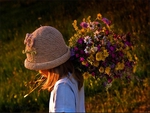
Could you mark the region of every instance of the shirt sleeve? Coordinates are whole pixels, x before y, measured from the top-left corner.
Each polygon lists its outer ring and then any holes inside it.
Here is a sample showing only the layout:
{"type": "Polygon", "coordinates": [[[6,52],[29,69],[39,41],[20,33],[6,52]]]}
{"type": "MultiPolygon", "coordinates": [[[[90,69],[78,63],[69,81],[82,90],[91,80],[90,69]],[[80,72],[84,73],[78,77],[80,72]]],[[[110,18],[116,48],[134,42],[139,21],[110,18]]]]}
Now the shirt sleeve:
{"type": "Polygon", "coordinates": [[[54,111],[57,112],[73,112],[77,111],[75,109],[75,98],[74,93],[71,88],[67,83],[62,83],[58,84],[55,90],[56,92],[54,98],[55,105],[54,106],[54,111]]]}

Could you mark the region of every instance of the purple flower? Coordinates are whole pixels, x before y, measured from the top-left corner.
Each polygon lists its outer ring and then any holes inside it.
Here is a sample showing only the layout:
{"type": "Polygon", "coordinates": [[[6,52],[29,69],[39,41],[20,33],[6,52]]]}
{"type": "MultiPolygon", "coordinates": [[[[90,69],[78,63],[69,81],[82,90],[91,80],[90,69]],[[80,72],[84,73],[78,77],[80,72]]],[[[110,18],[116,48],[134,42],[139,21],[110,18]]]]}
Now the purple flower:
{"type": "Polygon", "coordinates": [[[132,62],[128,61],[124,64],[128,67],[131,68],[132,66],[132,62]]]}
{"type": "Polygon", "coordinates": [[[119,56],[122,57],[124,56],[122,55],[124,55],[122,51],[119,51],[119,56]]]}
{"type": "Polygon", "coordinates": [[[102,18],[102,20],[106,25],[110,25],[111,24],[111,20],[110,22],[107,18],[102,18]]]}
{"type": "Polygon", "coordinates": [[[77,59],[79,56],[78,52],[75,56],[76,56],[77,59]]]}
{"type": "Polygon", "coordinates": [[[80,26],[84,28],[87,28],[88,24],[85,22],[81,22],[80,26]]]}
{"type": "Polygon", "coordinates": [[[131,43],[128,41],[126,41],[125,44],[129,46],[131,46],[131,43]]]}
{"type": "Polygon", "coordinates": [[[83,42],[83,38],[79,38],[77,42],[80,44],[84,43],[83,42]]]}
{"type": "Polygon", "coordinates": [[[107,83],[105,82],[103,82],[103,86],[106,87],[107,83]]]}
{"type": "Polygon", "coordinates": [[[108,83],[111,83],[112,82],[112,78],[108,77],[107,80],[108,83]]]}
{"type": "Polygon", "coordinates": [[[121,74],[116,74],[115,73],[114,78],[120,78],[121,76],[121,74]]]}
{"type": "Polygon", "coordinates": [[[77,51],[78,51],[78,47],[74,47],[74,50],[77,51]]]}
{"type": "Polygon", "coordinates": [[[108,35],[109,34],[109,30],[105,30],[105,35],[108,35]]]}
{"type": "Polygon", "coordinates": [[[113,53],[111,53],[112,58],[115,58],[117,56],[113,53]]]}
{"type": "Polygon", "coordinates": [[[71,57],[75,55],[75,51],[74,48],[72,48],[70,49],[71,57]]]}
{"type": "Polygon", "coordinates": [[[84,50],[80,50],[80,54],[84,54],[84,50]]]}
{"type": "Polygon", "coordinates": [[[111,44],[108,40],[107,45],[108,49],[109,48],[111,44]]]}
{"type": "Polygon", "coordinates": [[[91,55],[89,53],[85,53],[85,56],[88,57],[91,55]]]}
{"type": "Polygon", "coordinates": [[[115,47],[114,46],[110,46],[109,50],[110,49],[112,51],[116,50],[115,49],[115,47]]]}
{"type": "Polygon", "coordinates": [[[100,51],[101,46],[99,45],[97,46],[98,50],[96,51],[100,51]]]}
{"type": "Polygon", "coordinates": [[[115,68],[115,64],[113,64],[112,63],[111,68],[115,68]]]}
{"type": "Polygon", "coordinates": [[[95,72],[90,73],[93,75],[91,76],[95,76],[95,72]]]}
{"type": "Polygon", "coordinates": [[[84,59],[83,57],[80,57],[80,60],[81,62],[85,60],[84,59]]]}

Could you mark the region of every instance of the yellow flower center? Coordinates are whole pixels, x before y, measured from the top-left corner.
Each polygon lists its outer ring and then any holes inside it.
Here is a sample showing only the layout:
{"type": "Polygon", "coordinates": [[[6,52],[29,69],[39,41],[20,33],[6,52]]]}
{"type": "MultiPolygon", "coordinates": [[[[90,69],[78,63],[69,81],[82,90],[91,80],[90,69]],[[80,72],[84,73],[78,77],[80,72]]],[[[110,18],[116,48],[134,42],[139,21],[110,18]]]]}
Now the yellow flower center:
{"type": "Polygon", "coordinates": [[[104,68],[102,66],[99,68],[99,72],[102,73],[104,72],[104,68]]]}

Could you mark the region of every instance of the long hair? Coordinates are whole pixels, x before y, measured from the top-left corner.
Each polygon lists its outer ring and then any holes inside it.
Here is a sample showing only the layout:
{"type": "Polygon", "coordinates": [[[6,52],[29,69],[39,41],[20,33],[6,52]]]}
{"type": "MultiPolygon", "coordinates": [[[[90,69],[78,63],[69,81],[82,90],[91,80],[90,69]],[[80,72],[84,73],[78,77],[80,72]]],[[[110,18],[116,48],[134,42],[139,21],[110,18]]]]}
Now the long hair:
{"type": "Polygon", "coordinates": [[[68,76],[68,72],[72,73],[72,75],[77,82],[78,84],[78,89],[80,90],[83,85],[83,77],[81,73],[77,70],[75,70],[73,65],[71,61],[69,60],[59,66],[52,69],[46,70],[41,70],[41,73],[47,78],[45,83],[43,84],[42,89],[47,89],[48,91],[52,91],[56,82],[60,79],[64,77],[68,76]]]}

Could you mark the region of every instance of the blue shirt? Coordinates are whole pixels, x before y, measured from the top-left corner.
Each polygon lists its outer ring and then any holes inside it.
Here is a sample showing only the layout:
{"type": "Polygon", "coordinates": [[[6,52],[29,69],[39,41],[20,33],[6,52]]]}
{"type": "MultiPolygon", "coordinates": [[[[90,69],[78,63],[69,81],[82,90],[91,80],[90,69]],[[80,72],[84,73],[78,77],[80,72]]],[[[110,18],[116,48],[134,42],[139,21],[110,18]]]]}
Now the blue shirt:
{"type": "Polygon", "coordinates": [[[61,79],[57,81],[54,87],[54,88],[51,93],[49,107],[49,112],[85,112],[84,97],[84,87],[81,88],[79,92],[78,87],[77,81],[72,77],[72,75],[68,76],[70,77],[66,77],[61,79]]]}

